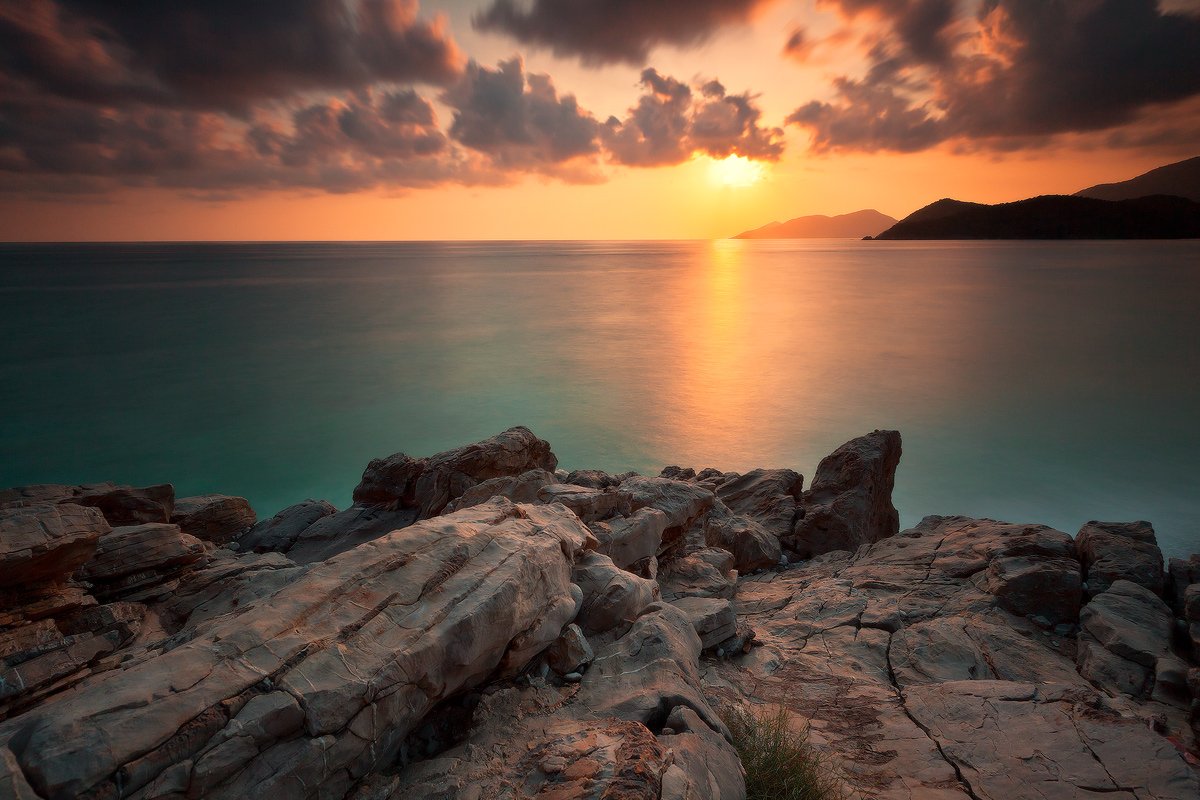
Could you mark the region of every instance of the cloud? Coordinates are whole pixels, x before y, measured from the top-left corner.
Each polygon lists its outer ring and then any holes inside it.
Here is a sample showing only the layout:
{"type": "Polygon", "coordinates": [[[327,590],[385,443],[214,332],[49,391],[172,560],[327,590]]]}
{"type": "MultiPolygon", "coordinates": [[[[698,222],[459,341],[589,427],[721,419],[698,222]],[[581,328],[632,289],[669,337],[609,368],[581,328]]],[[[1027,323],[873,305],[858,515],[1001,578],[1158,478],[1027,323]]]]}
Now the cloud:
{"type": "Polygon", "coordinates": [[[947,141],[1002,150],[1047,140],[1059,134],[1108,130],[1143,119],[1145,112],[1200,95],[1200,16],[1163,11],[1154,0],[984,0],[973,17],[964,15],[958,4],[941,0],[829,0],[851,21],[871,14],[881,27],[870,40],[868,72],[861,78],[843,76],[833,82],[834,97],[799,106],[787,120],[812,132],[814,150],[919,150],[947,141]]]}
{"type": "Polygon", "coordinates": [[[687,84],[648,68],[641,75],[642,95],[623,121],[613,117],[606,122],[604,142],[611,159],[625,165],[648,166],[676,164],[688,159],[697,152],[720,158],[735,154],[759,160],[777,161],[783,151],[782,129],[760,125],[761,114],[750,93],[728,94],[724,86],[715,80],[701,84],[699,98],[687,84]]]}
{"type": "Polygon", "coordinates": [[[358,89],[378,81],[448,83],[457,77],[462,56],[440,22],[419,19],[416,0],[208,0],[198,3],[151,0],[0,0],[0,68],[6,81],[25,83],[42,92],[73,100],[117,104],[140,102],[167,107],[244,110],[254,101],[287,97],[301,91],[358,89]]]}
{"type": "Polygon", "coordinates": [[[455,141],[489,156],[503,168],[526,168],[552,172],[567,161],[591,159],[599,154],[598,138],[601,126],[590,113],[580,108],[573,95],[559,96],[550,77],[544,74],[526,74],[522,60],[515,58],[500,63],[494,71],[471,60],[460,80],[444,91],[440,99],[455,110],[449,134],[455,141]]]}
{"type": "Polygon", "coordinates": [[[579,58],[584,64],[594,66],[622,62],[636,66],[644,66],[653,47],[661,44],[687,46],[702,42],[721,26],[745,22],[755,10],[772,0],[570,0],[533,0],[531,5],[523,7],[513,0],[495,0],[472,20],[476,29],[505,33],[525,44],[547,47],[557,56],[579,58]]]}

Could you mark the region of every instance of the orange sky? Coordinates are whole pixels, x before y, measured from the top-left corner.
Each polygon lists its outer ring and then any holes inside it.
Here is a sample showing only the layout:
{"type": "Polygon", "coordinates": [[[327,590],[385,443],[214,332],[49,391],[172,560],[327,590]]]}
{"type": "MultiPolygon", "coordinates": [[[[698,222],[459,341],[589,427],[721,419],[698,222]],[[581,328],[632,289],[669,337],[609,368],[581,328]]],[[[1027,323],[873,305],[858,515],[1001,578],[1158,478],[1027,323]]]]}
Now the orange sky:
{"type": "MultiPolygon", "coordinates": [[[[902,152],[877,146],[814,147],[814,130],[785,122],[789,114],[811,100],[835,102],[832,87],[839,76],[862,80],[871,66],[865,47],[896,35],[882,11],[849,16],[836,2],[746,2],[747,14],[714,27],[699,44],[651,43],[645,64],[627,61],[594,65],[572,54],[553,55],[543,44],[472,26],[472,14],[488,6],[488,0],[421,4],[419,19],[434,20],[459,53],[492,70],[503,60],[520,55],[526,75],[549,74],[559,99],[568,94],[600,124],[610,116],[624,119],[641,94],[639,76],[646,65],[691,86],[697,97],[703,81],[719,79],[729,94],[749,92],[764,128],[782,128],[782,156],[760,160],[759,178],[747,185],[728,185],[708,155],[696,153],[681,163],[644,167],[624,165],[605,151],[549,167],[504,166],[503,185],[464,185],[457,178],[419,187],[393,183],[343,192],[311,187],[246,186],[203,188],[125,185],[155,183],[142,174],[133,182],[119,175],[83,194],[42,187],[35,172],[4,182],[3,111],[0,116],[0,213],[0,240],[501,239],[720,238],[769,222],[809,214],[839,214],[870,207],[899,218],[943,196],[993,203],[1048,193],[1070,193],[1096,183],[1127,179],[1153,167],[1200,153],[1200,143],[1187,132],[1195,129],[1198,92],[1185,86],[1167,103],[1130,103],[1131,113],[1119,122],[1076,133],[1068,123],[1044,135],[981,139],[977,130],[902,152]],[[800,27],[815,45],[799,60],[783,52],[789,33],[800,27]],[[1136,146],[1128,143],[1164,119],[1180,123],[1136,146]],[[573,182],[564,165],[587,164],[587,183],[573,182]]],[[[414,81],[409,84],[430,101],[440,130],[448,131],[456,114],[448,89],[414,81]]],[[[308,92],[259,106],[282,118],[314,95],[308,92]]],[[[973,36],[978,28],[964,7],[961,19],[938,35],[973,36]]],[[[935,92],[916,93],[918,104],[940,101],[935,92]]],[[[958,47],[1004,47],[976,38],[958,47]]],[[[930,76],[927,63],[905,74],[930,76]]],[[[960,65],[953,91],[964,92],[960,65]]],[[[1195,12],[1195,4],[1177,1],[1173,6],[1195,12]]],[[[474,158],[469,146],[453,145],[474,158]]],[[[237,112],[224,117],[240,124],[237,112]]],[[[0,97],[11,87],[0,82],[0,97]]]]}

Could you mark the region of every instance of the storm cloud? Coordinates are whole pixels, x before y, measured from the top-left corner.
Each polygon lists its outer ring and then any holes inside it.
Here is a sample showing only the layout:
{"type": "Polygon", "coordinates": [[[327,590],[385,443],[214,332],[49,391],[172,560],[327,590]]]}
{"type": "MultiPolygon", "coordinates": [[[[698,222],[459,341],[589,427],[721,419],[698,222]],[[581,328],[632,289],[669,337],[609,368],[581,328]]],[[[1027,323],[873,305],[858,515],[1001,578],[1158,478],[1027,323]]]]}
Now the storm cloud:
{"type": "Polygon", "coordinates": [[[641,75],[642,95],[623,121],[611,116],[605,125],[604,142],[612,159],[621,165],[654,166],[680,163],[699,152],[719,159],[734,154],[760,160],[777,161],[784,149],[782,129],[760,125],[761,112],[749,93],[729,94],[721,83],[715,80],[701,83],[698,96],[688,84],[648,68],[641,75]]]}
{"type": "Polygon", "coordinates": [[[578,57],[584,64],[593,66],[622,62],[636,66],[644,66],[652,49],[659,44],[686,46],[702,42],[721,26],[745,22],[755,10],[772,0],[535,0],[528,6],[520,5],[514,0],[495,0],[473,19],[474,25],[480,30],[504,33],[525,44],[546,47],[560,57],[578,57]]]}
{"type": "Polygon", "coordinates": [[[966,5],[943,0],[830,0],[825,5],[838,7],[851,25],[872,14],[882,27],[869,41],[867,74],[858,78],[844,76],[833,82],[834,96],[827,100],[814,100],[794,110],[787,121],[811,131],[815,150],[914,151],[948,141],[1002,149],[1064,133],[1100,131],[1130,123],[1151,109],[1200,95],[1200,15],[1165,11],[1153,0],[984,0],[973,17],[964,13],[966,5]]]}

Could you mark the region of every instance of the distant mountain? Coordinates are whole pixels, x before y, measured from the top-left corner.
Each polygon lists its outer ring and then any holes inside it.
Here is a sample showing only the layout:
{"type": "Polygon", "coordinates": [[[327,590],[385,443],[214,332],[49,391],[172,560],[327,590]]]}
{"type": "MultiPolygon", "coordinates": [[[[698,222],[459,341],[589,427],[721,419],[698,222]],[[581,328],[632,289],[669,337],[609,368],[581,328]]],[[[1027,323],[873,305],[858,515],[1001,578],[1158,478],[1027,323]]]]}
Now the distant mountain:
{"type": "Polygon", "coordinates": [[[865,236],[872,236],[888,228],[896,223],[896,219],[871,209],[835,216],[815,215],[796,218],[783,223],[774,222],[759,228],[741,233],[732,238],[745,239],[835,238],[861,238],[865,236]]]}
{"type": "Polygon", "coordinates": [[[944,199],[918,210],[879,235],[876,239],[1121,239],[1200,238],[1200,203],[1180,197],[1158,195],[1118,201],[1109,201],[1085,197],[1048,195],[1010,203],[987,205],[944,199]]]}
{"type": "Polygon", "coordinates": [[[1172,195],[1200,202],[1200,156],[1157,168],[1129,180],[1116,183],[1100,184],[1077,192],[1076,196],[1086,197],[1112,201],[1130,199],[1152,195],[1172,195]]]}

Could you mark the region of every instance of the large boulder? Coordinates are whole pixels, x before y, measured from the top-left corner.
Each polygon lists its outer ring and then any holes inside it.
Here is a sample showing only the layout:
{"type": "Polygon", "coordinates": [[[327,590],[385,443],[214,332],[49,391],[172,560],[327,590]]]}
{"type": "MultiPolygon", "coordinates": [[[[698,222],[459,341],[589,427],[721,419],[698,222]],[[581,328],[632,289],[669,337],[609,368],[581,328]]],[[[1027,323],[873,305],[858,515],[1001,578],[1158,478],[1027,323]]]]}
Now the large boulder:
{"type": "Polygon", "coordinates": [[[52,505],[40,504],[22,507],[18,506],[0,509],[0,589],[33,584],[69,575],[91,558],[101,537],[109,533],[111,529],[99,510],[71,504],[52,505]]]}
{"type": "Polygon", "coordinates": [[[609,556],[617,566],[626,569],[641,561],[655,556],[661,544],[664,532],[669,524],[665,513],[654,508],[642,508],[627,517],[614,517],[609,521],[592,522],[589,526],[599,543],[596,549],[601,553],[609,556]]]}
{"type": "Polygon", "coordinates": [[[395,531],[406,527],[417,521],[418,513],[416,509],[392,510],[384,506],[365,506],[356,504],[342,511],[321,517],[302,530],[286,553],[292,561],[302,564],[324,560],[395,531]]]}
{"type": "Polygon", "coordinates": [[[759,569],[772,568],[778,565],[782,556],[782,549],[779,539],[775,533],[765,528],[755,519],[733,513],[719,500],[704,522],[704,537],[706,545],[726,550],[733,554],[735,566],[740,573],[748,573],[759,569]]]}
{"type": "Polygon", "coordinates": [[[216,494],[208,494],[177,499],[170,520],[185,532],[199,539],[219,544],[225,544],[243,535],[257,522],[257,516],[245,498],[216,494]]]}
{"type": "Polygon", "coordinates": [[[1141,585],[1119,578],[1105,591],[1093,598],[1081,612],[1078,658],[1080,673],[1100,687],[1135,696],[1148,696],[1153,689],[1153,678],[1159,658],[1171,656],[1171,641],[1173,621],[1169,607],[1155,594],[1141,585]]]}
{"type": "Polygon", "coordinates": [[[756,469],[721,484],[716,491],[718,498],[735,514],[752,519],[777,539],[788,536],[791,532],[797,516],[802,511],[803,476],[790,469],[756,469]]]}
{"type": "Polygon", "coordinates": [[[526,503],[535,502],[538,498],[538,493],[541,488],[555,483],[557,479],[552,472],[540,468],[527,471],[515,476],[505,475],[483,481],[468,489],[461,495],[446,506],[445,513],[480,504],[494,497],[503,497],[518,503],[526,503]]]}
{"type": "Polygon", "coordinates": [[[712,508],[716,498],[712,491],[692,483],[659,477],[639,476],[628,477],[618,488],[623,513],[631,513],[647,507],[659,509],[667,516],[667,522],[663,538],[663,549],[680,539],[685,531],[704,514],[712,508]]]}
{"type": "Polygon", "coordinates": [[[1075,538],[1076,547],[1085,572],[1089,595],[1096,595],[1107,590],[1116,580],[1127,580],[1140,585],[1161,596],[1164,588],[1163,559],[1151,523],[1143,521],[1123,523],[1091,521],[1082,526],[1075,538]]]}
{"type": "Polygon", "coordinates": [[[93,593],[100,599],[116,599],[139,600],[167,593],[176,587],[171,582],[184,568],[206,560],[206,549],[198,539],[184,532],[176,524],[148,523],[143,525],[116,527],[100,538],[94,555],[78,572],[79,577],[93,585],[93,593]]]}
{"type": "Polygon", "coordinates": [[[855,550],[861,545],[881,540],[899,532],[899,518],[891,497],[894,486],[895,473],[902,451],[900,434],[896,431],[878,430],[845,443],[820,462],[810,489],[803,494],[803,513],[783,542],[785,548],[801,559],[836,550],[855,550]]]}
{"type": "Polygon", "coordinates": [[[582,589],[583,601],[576,620],[585,633],[601,633],[614,630],[621,632],[627,629],[657,597],[658,587],[655,582],[637,576],[616,566],[609,557],[594,551],[588,551],[582,555],[575,565],[572,574],[572,581],[582,589]]]}
{"type": "Polygon", "coordinates": [[[238,539],[239,549],[248,552],[287,552],[296,542],[303,532],[319,520],[337,513],[337,509],[329,501],[309,499],[288,507],[282,510],[269,519],[258,522],[251,529],[238,539]]]}
{"type": "Polygon", "coordinates": [[[989,563],[986,573],[986,588],[1006,610],[1018,615],[1039,618],[1048,624],[1073,623],[1078,619],[1082,600],[1082,580],[1079,563],[1072,558],[1048,556],[1043,554],[1032,553],[993,558],[989,563]]]}
{"type": "Polygon", "coordinates": [[[355,780],[393,763],[405,739],[435,704],[496,674],[511,675],[552,643],[577,609],[570,587],[571,562],[589,534],[572,514],[542,506],[518,506],[500,499],[385,536],[317,565],[262,604],[254,604],[159,656],[107,674],[62,699],[53,699],[0,726],[0,787],[22,779],[41,797],[189,794],[217,800],[224,798],[290,796],[300,787],[315,795],[344,797],[355,780]]]}
{"type": "Polygon", "coordinates": [[[39,484],[0,490],[0,508],[27,505],[66,503],[98,508],[112,526],[132,525],[155,522],[169,523],[174,504],[174,487],[169,484],[141,487],[123,486],[107,482],[77,485],[39,484]]]}
{"type": "Polygon", "coordinates": [[[448,504],[479,483],[502,476],[515,476],[537,469],[553,473],[557,466],[557,459],[546,442],[524,427],[514,427],[486,440],[420,459],[400,453],[370,462],[353,494],[354,503],[365,505],[384,505],[393,508],[416,508],[420,520],[442,513],[448,504]]]}
{"type": "Polygon", "coordinates": [[[1191,555],[1187,558],[1173,558],[1169,560],[1164,593],[1164,597],[1172,608],[1177,617],[1184,617],[1183,605],[1185,592],[1190,585],[1200,583],[1200,553],[1191,555]]]}
{"type": "Polygon", "coordinates": [[[628,505],[622,505],[623,498],[612,489],[597,489],[568,483],[544,485],[537,492],[537,500],[548,504],[559,503],[572,510],[583,522],[592,522],[610,518],[622,510],[628,511],[628,505]]]}

